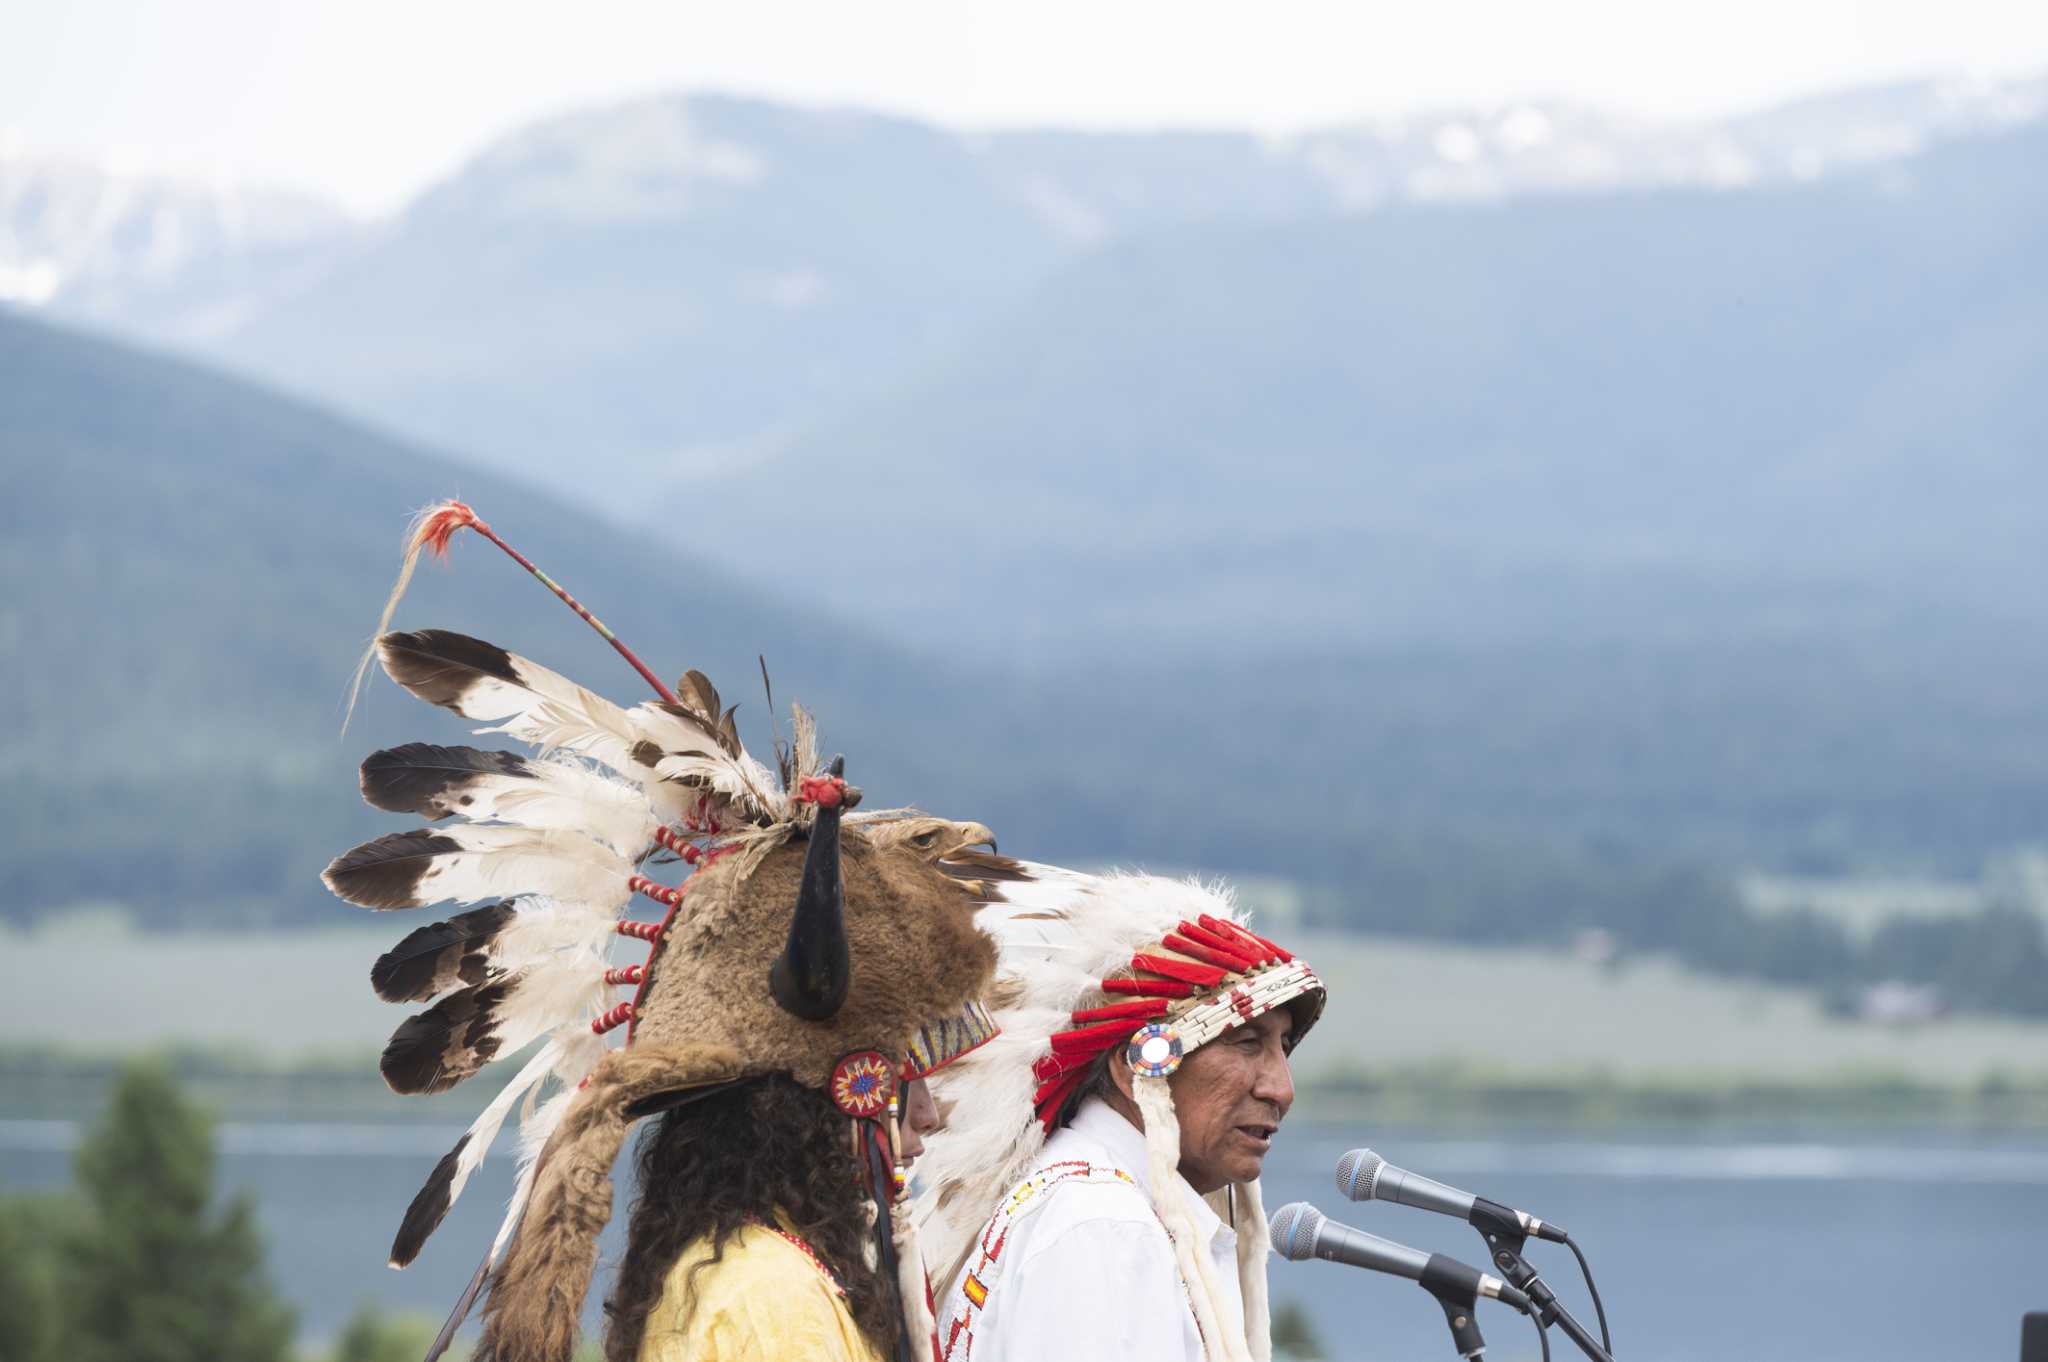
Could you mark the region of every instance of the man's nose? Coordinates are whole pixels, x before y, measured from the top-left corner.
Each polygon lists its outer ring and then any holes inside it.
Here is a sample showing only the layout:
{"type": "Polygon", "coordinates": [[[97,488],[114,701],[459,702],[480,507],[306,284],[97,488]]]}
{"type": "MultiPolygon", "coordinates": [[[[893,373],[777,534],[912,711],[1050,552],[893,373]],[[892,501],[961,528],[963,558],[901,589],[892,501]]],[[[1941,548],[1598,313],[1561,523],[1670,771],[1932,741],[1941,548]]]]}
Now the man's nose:
{"type": "Polygon", "coordinates": [[[903,1124],[920,1136],[933,1133],[941,1127],[941,1117],[927,1084],[920,1080],[906,1085],[903,1124]]]}
{"type": "Polygon", "coordinates": [[[1254,1097],[1274,1104],[1283,1117],[1291,1106],[1294,1096],[1290,1062],[1284,1051],[1276,1047],[1263,1057],[1256,1074],[1252,1092],[1254,1097]]]}

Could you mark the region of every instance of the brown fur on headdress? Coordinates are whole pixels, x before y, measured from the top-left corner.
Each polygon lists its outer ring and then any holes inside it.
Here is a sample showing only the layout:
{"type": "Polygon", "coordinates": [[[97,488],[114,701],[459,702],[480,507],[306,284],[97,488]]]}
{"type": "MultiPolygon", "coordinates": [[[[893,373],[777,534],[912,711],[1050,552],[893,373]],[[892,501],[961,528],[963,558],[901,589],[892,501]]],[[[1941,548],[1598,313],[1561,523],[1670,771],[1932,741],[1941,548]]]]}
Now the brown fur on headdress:
{"type": "Polygon", "coordinates": [[[632,1047],[611,1053],[593,1072],[542,1153],[529,1208],[490,1284],[480,1362],[566,1362],[575,1348],[578,1320],[612,1204],[611,1171],[631,1125],[630,1108],[660,1093],[779,1071],[821,1088],[839,1056],[864,1049],[898,1054],[915,1028],[976,998],[995,968],[995,942],[974,925],[979,898],[914,848],[873,842],[856,827],[847,829],[840,852],[852,981],[845,1005],[828,1021],[806,1022],[782,1010],[768,993],[767,972],[784,947],[804,861],[805,841],[787,836],[757,859],[740,854],[705,865],[650,961],[632,1047]]]}
{"type": "Polygon", "coordinates": [[[749,1072],[788,1072],[806,1085],[823,1086],[835,1060],[851,1051],[874,1049],[896,1054],[921,1023],[954,1012],[978,995],[995,968],[995,944],[974,925],[979,901],[965,886],[907,849],[877,849],[858,826],[847,827],[842,842],[845,919],[852,965],[851,990],[836,1016],[824,1022],[806,1022],[782,1010],[768,993],[768,971],[784,947],[804,861],[805,843],[793,838],[772,849],[743,880],[744,857],[722,860],[700,870],[686,901],[651,960],[634,1036],[634,1044],[727,1043],[744,1052],[749,1072]]]}

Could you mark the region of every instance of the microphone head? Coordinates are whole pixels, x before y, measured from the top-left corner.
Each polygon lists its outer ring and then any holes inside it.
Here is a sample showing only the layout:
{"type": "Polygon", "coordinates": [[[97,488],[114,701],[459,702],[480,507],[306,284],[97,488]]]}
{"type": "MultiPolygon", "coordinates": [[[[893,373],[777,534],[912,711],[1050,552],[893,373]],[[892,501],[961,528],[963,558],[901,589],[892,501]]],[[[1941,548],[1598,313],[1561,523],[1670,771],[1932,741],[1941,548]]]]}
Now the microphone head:
{"type": "Polygon", "coordinates": [[[1336,1183],[1339,1191],[1351,1201],[1368,1201],[1374,1199],[1376,1180],[1386,1162],[1371,1149],[1354,1149],[1347,1152],[1340,1158],[1336,1171],[1336,1183]]]}
{"type": "Polygon", "coordinates": [[[1269,1234],[1274,1251],[1290,1261],[1302,1261],[1312,1258],[1324,1216],[1307,1202],[1294,1202],[1284,1206],[1269,1220],[1269,1234]]]}

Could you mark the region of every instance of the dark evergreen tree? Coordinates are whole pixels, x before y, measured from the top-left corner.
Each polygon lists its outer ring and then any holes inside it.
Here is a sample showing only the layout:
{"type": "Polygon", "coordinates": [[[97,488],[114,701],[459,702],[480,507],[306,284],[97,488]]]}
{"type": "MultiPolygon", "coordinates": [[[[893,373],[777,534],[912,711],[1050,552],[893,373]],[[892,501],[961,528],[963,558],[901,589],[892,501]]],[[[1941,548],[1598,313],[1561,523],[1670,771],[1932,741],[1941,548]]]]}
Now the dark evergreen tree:
{"type": "Polygon", "coordinates": [[[0,1358],[8,1362],[58,1362],[65,1354],[61,1344],[59,1306],[54,1269],[56,1230],[69,1207],[57,1197],[11,1197],[0,1200],[0,1358]]]}
{"type": "Polygon", "coordinates": [[[407,1314],[387,1315],[366,1302],[356,1311],[337,1340],[326,1362],[415,1362],[425,1354],[439,1331],[432,1319],[407,1314]]]}
{"type": "Polygon", "coordinates": [[[1297,1302],[1290,1300],[1281,1302],[1272,1312],[1270,1337],[1276,1356],[1307,1362],[1326,1356],[1325,1347],[1306,1309],[1297,1302]]]}
{"type": "Polygon", "coordinates": [[[82,1221],[66,1241],[60,1272],[67,1362],[284,1362],[295,1332],[292,1313],[273,1293],[266,1278],[262,1246],[246,1196],[215,1210],[215,1155],[211,1120],[187,1100],[163,1066],[142,1062],[124,1070],[106,1114],[88,1135],[75,1160],[75,1179],[85,1206],[82,1221]]]}

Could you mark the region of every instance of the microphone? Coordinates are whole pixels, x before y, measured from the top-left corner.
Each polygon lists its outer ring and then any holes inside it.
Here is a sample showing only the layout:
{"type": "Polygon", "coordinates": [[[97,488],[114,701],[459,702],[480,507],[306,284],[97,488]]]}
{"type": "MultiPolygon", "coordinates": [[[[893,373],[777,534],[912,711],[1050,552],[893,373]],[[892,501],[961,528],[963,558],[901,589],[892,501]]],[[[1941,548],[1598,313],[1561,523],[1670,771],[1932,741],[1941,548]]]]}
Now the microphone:
{"type": "Polygon", "coordinates": [[[1441,1254],[1429,1254],[1329,1220],[1307,1202],[1295,1202],[1282,1207],[1268,1223],[1273,1247],[1284,1258],[1294,1261],[1318,1258],[1414,1280],[1441,1297],[1447,1293],[1468,1303],[1483,1295],[1500,1300],[1525,1314],[1533,1312],[1529,1298],[1515,1286],[1441,1254]]]}
{"type": "Polygon", "coordinates": [[[1389,1164],[1370,1149],[1353,1149],[1344,1154],[1337,1165],[1336,1184],[1341,1193],[1352,1201],[1384,1200],[1460,1218],[1484,1231],[1495,1226],[1519,1227],[1520,1233],[1559,1243],[1570,1242],[1567,1233],[1560,1227],[1522,1212],[1389,1164]]]}

